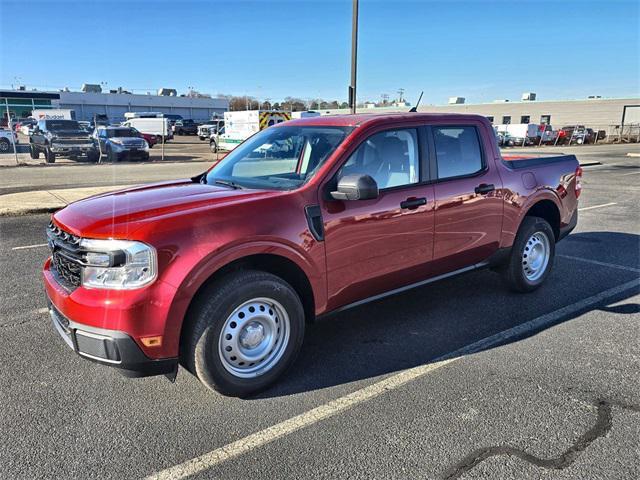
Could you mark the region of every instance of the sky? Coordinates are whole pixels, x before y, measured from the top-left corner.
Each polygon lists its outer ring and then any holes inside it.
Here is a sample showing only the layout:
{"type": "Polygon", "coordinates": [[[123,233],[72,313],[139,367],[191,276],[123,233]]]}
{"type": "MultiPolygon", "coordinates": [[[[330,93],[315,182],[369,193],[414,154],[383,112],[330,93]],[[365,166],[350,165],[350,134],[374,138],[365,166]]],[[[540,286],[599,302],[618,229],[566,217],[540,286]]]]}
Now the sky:
{"type": "MultiPolygon", "coordinates": [[[[77,91],[83,83],[104,83],[107,89],[121,86],[136,93],[155,92],[159,87],[175,88],[182,94],[190,87],[209,94],[251,95],[260,99],[281,100],[284,96],[346,100],[350,77],[352,0],[318,1],[142,1],[134,0],[112,1],[0,0],[0,87],[22,84],[45,91],[67,87],[77,91]]],[[[519,99],[523,91],[536,91],[539,100],[584,98],[589,94],[612,98],[640,95],[640,1],[595,1],[497,0],[475,1],[386,1],[360,0],[358,67],[358,99],[378,101],[384,92],[394,99],[401,87],[412,104],[424,90],[424,104],[444,104],[449,96],[464,96],[468,102],[490,102],[496,99],[519,99]]]]}

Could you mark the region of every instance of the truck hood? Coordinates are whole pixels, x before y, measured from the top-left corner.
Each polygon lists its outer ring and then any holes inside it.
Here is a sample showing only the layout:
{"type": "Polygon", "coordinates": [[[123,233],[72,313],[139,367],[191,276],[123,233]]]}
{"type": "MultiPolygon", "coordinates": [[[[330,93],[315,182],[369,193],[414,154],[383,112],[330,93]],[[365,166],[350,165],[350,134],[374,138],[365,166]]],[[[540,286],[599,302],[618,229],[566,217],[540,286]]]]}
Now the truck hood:
{"type": "Polygon", "coordinates": [[[144,225],[144,223],[184,212],[192,212],[197,209],[210,209],[231,203],[246,201],[252,198],[276,195],[283,192],[250,189],[236,190],[222,186],[205,185],[188,180],[181,180],[130,188],[94,196],[72,203],[54,214],[54,221],[73,235],[91,238],[123,238],[144,225]]]}

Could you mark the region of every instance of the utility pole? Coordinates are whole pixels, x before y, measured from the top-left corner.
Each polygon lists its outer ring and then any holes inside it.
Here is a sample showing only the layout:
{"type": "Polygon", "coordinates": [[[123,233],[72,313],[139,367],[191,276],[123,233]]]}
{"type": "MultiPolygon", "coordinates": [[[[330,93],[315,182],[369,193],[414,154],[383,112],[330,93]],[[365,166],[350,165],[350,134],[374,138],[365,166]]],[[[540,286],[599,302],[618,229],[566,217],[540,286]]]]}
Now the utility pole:
{"type": "Polygon", "coordinates": [[[358,0],[353,0],[352,29],[352,41],[351,64],[351,83],[349,87],[349,102],[352,114],[356,114],[356,91],[357,69],[357,51],[358,29],[358,0]]]}
{"type": "Polygon", "coordinates": [[[399,101],[399,103],[403,101],[403,95],[405,91],[403,88],[399,88],[397,92],[399,96],[398,103],[399,101]]]}

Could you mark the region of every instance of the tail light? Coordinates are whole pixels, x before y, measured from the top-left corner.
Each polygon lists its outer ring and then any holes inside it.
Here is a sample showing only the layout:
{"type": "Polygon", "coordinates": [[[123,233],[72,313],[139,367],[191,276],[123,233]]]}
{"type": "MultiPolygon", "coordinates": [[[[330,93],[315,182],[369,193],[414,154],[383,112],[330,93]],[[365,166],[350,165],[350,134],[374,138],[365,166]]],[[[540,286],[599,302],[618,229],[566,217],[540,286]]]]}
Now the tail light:
{"type": "Polygon", "coordinates": [[[576,198],[579,198],[582,188],[581,182],[583,173],[583,169],[579,166],[576,168],[575,175],[575,194],[576,198]]]}

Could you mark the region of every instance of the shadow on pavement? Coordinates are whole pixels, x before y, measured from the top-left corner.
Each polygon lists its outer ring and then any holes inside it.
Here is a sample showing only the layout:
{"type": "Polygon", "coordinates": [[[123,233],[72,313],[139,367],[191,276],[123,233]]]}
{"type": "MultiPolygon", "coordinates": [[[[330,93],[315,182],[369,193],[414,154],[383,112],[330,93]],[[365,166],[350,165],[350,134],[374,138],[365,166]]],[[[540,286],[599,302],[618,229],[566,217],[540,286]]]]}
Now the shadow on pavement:
{"type": "MultiPolygon", "coordinates": [[[[488,271],[479,271],[420,288],[341,313],[308,325],[301,354],[291,370],[273,387],[254,398],[268,398],[315,390],[374,377],[425,364],[475,342],[638,278],[637,272],[560,257],[556,257],[554,268],[546,283],[538,290],[530,294],[516,294],[507,290],[498,274],[488,271]]],[[[576,233],[559,244],[556,252],[634,268],[639,266],[640,235],[609,232],[576,233]]],[[[636,303],[610,306],[613,300],[621,301],[639,292],[636,287],[560,319],[554,325],[568,321],[588,311],[597,309],[613,313],[630,314],[639,312],[636,303]]],[[[534,335],[538,331],[526,332],[523,337],[534,335]]]]}

